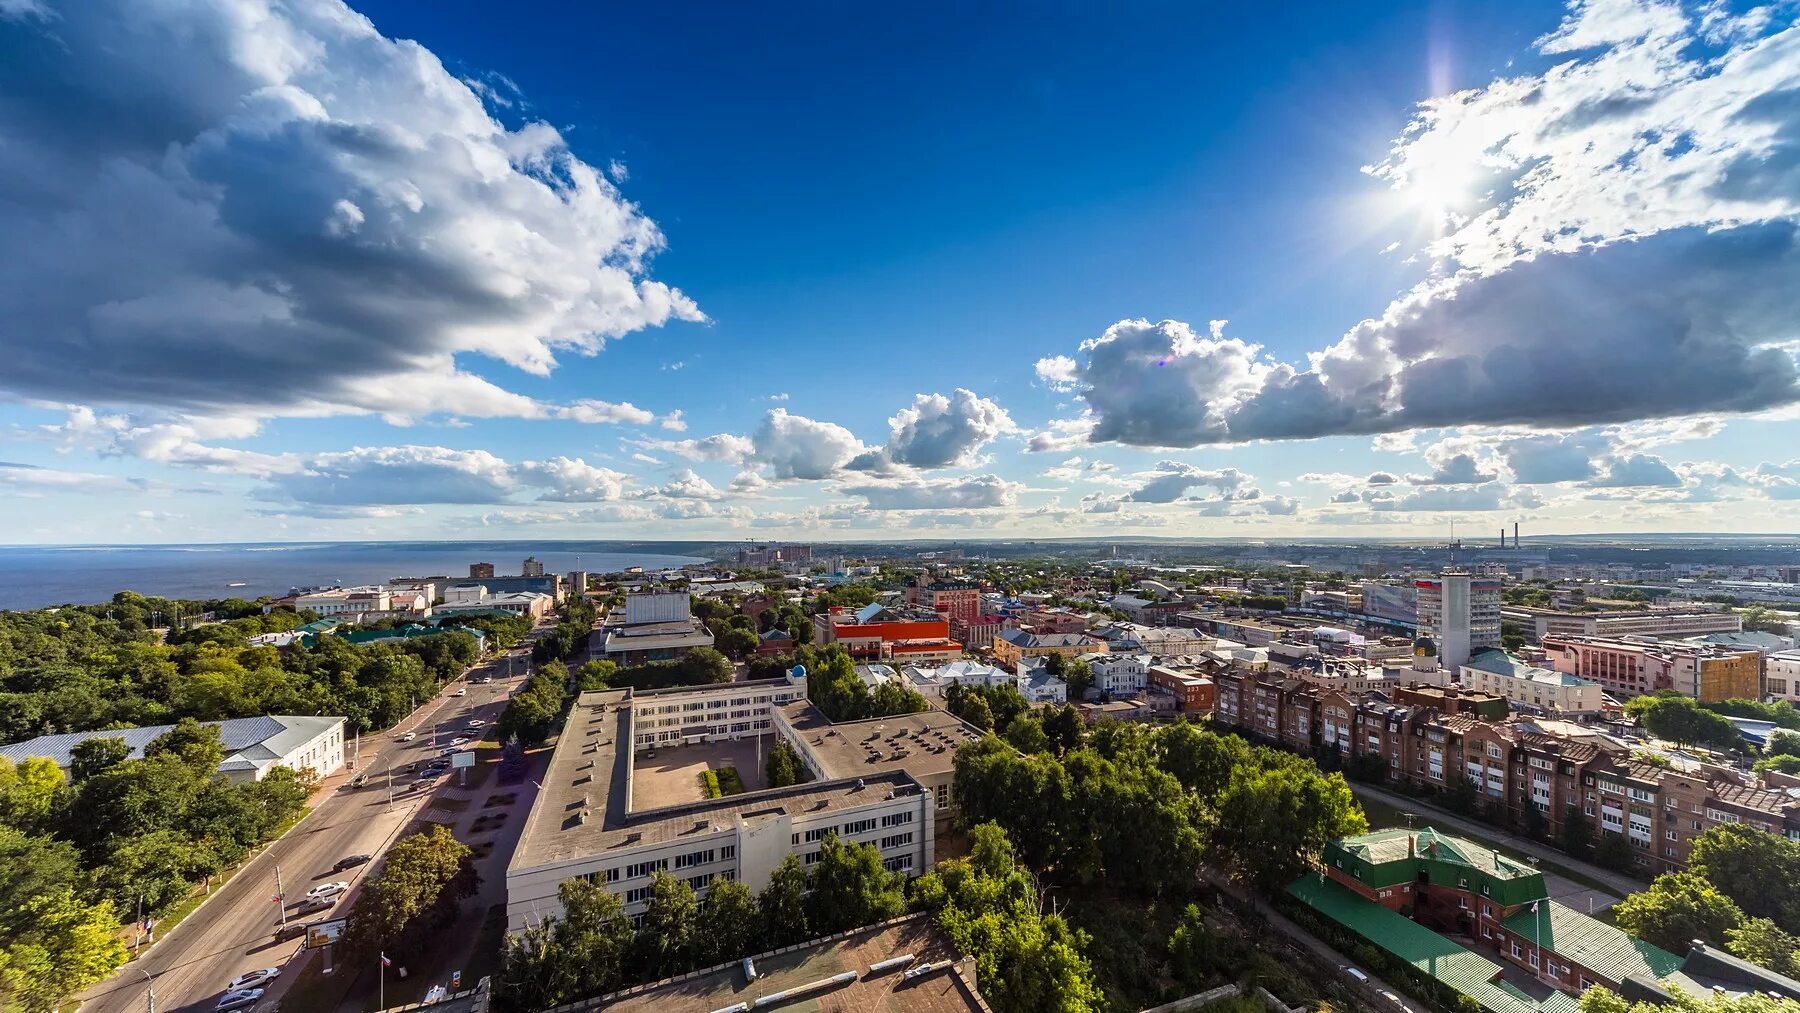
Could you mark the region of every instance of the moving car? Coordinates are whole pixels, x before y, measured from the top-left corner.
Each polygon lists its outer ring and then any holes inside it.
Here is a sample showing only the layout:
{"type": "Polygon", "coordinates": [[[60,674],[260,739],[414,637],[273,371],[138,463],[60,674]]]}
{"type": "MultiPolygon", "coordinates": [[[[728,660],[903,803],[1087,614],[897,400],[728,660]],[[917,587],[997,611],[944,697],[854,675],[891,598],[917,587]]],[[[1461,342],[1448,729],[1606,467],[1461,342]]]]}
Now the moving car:
{"type": "Polygon", "coordinates": [[[451,746],[460,746],[468,743],[472,740],[466,736],[456,736],[451,741],[451,746]]]}
{"type": "Polygon", "coordinates": [[[309,897],[302,900],[297,907],[296,911],[297,915],[310,915],[322,913],[331,910],[337,904],[337,897],[320,896],[322,897],[309,897]]]}
{"type": "Polygon", "coordinates": [[[264,991],[261,987],[235,991],[228,991],[222,995],[214,1008],[217,1011],[223,1011],[243,1009],[252,1006],[262,998],[264,991]]]}
{"type": "Polygon", "coordinates": [[[467,697],[467,689],[460,687],[450,694],[452,697],[467,697]]]}
{"type": "Polygon", "coordinates": [[[480,728],[484,726],[486,722],[484,720],[476,718],[478,719],[471,719],[467,722],[467,726],[471,728],[480,728]]]}
{"type": "Polygon", "coordinates": [[[408,732],[398,736],[398,741],[405,742],[411,742],[417,738],[417,732],[408,732]]]}
{"type": "Polygon", "coordinates": [[[368,863],[373,857],[369,854],[357,854],[340,859],[334,866],[334,871],[341,871],[359,866],[368,863]]]}
{"type": "Polygon", "coordinates": [[[444,985],[440,984],[434,984],[428,991],[421,1005],[434,1005],[445,1000],[448,996],[448,991],[444,985]]]}
{"type": "Polygon", "coordinates": [[[263,986],[280,975],[280,968],[270,967],[247,972],[232,980],[226,988],[226,992],[235,992],[263,986]]]}
{"type": "Polygon", "coordinates": [[[317,885],[308,890],[305,896],[306,900],[314,900],[332,897],[347,891],[349,887],[348,882],[336,881],[317,885]]]}
{"type": "Polygon", "coordinates": [[[306,935],[308,924],[300,921],[291,921],[280,926],[274,934],[274,939],[277,943],[306,935]]]}

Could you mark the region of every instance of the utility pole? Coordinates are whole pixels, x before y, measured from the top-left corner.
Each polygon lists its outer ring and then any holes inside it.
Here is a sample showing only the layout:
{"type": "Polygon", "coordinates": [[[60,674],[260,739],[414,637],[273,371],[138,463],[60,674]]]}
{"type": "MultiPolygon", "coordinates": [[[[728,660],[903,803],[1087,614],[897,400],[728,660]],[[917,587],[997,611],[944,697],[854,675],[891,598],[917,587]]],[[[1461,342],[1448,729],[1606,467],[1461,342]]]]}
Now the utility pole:
{"type": "Polygon", "coordinates": [[[146,1006],[148,1013],[156,1013],[156,1000],[154,992],[154,982],[152,976],[146,971],[139,966],[138,971],[145,977],[147,984],[147,989],[146,1006]]]}
{"type": "Polygon", "coordinates": [[[386,811],[390,813],[393,811],[392,770],[391,765],[387,771],[387,802],[386,811]]]}
{"type": "Polygon", "coordinates": [[[274,901],[278,904],[278,911],[279,925],[285,928],[285,898],[282,885],[280,869],[278,863],[274,868],[277,890],[274,901]]]}

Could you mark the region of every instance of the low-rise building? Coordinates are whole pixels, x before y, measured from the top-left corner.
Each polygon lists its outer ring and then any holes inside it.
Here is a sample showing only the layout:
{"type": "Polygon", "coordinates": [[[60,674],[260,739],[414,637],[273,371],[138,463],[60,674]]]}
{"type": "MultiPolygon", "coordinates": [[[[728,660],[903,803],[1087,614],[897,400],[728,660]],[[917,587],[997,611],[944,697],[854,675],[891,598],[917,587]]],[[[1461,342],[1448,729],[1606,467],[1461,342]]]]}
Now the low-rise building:
{"type": "Polygon", "coordinates": [[[1089,653],[1079,657],[1089,665],[1095,689],[1114,698],[1131,698],[1144,691],[1153,657],[1150,653],[1117,654],[1105,653],[1089,653]]]}
{"type": "MultiPolygon", "coordinates": [[[[218,771],[234,782],[261,780],[273,767],[282,766],[298,771],[310,770],[321,777],[332,775],[344,765],[344,717],[270,715],[203,723],[218,728],[225,755],[218,771]]],[[[50,758],[66,772],[72,764],[72,751],[82,742],[96,738],[119,738],[127,745],[129,759],[142,759],[144,749],[160,736],[175,728],[174,724],[44,736],[0,747],[0,756],[18,762],[30,757],[50,758]]]]}
{"type": "Polygon", "coordinates": [[[1206,669],[1193,659],[1160,659],[1148,667],[1146,676],[1147,692],[1167,696],[1173,700],[1174,710],[1188,714],[1202,714],[1211,712],[1214,707],[1216,686],[1206,669]]]}
{"type": "Polygon", "coordinates": [[[1005,631],[997,636],[992,647],[996,661],[1017,671],[1025,659],[1044,657],[1058,653],[1068,659],[1091,653],[1108,653],[1105,641],[1083,633],[1036,634],[1020,629],[1005,631]]]}
{"type": "Polygon", "coordinates": [[[967,649],[973,651],[991,649],[994,638],[1006,627],[1008,620],[1002,616],[990,614],[980,614],[970,619],[951,617],[950,630],[951,637],[962,644],[967,649]]]}
{"type": "Polygon", "coordinates": [[[653,592],[626,595],[623,610],[617,610],[607,618],[602,634],[601,656],[624,666],[653,661],[675,660],[698,648],[713,646],[714,637],[704,623],[692,615],[690,597],[684,592],[653,592]]]}
{"type": "Polygon", "coordinates": [[[1020,682],[1019,675],[995,666],[972,660],[960,660],[937,666],[908,665],[900,671],[908,686],[929,698],[941,699],[951,686],[973,687],[1018,686],[1020,682]]]}
{"type": "Polygon", "coordinates": [[[822,645],[839,644],[854,658],[888,660],[901,665],[925,665],[956,660],[962,656],[963,646],[950,638],[949,620],[933,612],[912,612],[875,603],[855,611],[839,608],[812,617],[816,632],[815,641],[822,645]]]}

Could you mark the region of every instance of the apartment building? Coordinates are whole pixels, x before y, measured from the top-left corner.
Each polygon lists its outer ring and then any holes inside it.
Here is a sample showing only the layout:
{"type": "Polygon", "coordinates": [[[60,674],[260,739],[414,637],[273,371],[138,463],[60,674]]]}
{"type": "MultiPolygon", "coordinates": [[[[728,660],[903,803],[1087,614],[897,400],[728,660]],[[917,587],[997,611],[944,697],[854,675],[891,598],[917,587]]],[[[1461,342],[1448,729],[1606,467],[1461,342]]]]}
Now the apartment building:
{"type": "Polygon", "coordinates": [[[1147,653],[1129,654],[1114,654],[1092,653],[1082,655],[1081,659],[1087,662],[1092,675],[1094,687],[1102,692],[1116,698],[1134,697],[1144,691],[1153,656],[1147,653]]]}
{"type": "Polygon", "coordinates": [[[1148,666],[1146,672],[1146,692],[1166,698],[1172,702],[1174,711],[1189,714],[1203,714],[1211,711],[1215,705],[1216,687],[1206,668],[1189,659],[1165,659],[1148,666]]]}
{"type": "Polygon", "coordinates": [[[1763,656],[1757,649],[1724,645],[1669,642],[1642,636],[1620,637],[1584,637],[1557,634],[1544,637],[1541,644],[1554,670],[1598,682],[1609,692],[1624,698],[1669,689],[1703,702],[1716,702],[1732,698],[1761,699],[1763,656]]]}
{"type": "Polygon", "coordinates": [[[388,588],[378,586],[361,586],[348,588],[334,588],[300,595],[295,601],[296,610],[309,610],[323,617],[358,617],[365,614],[386,613],[392,610],[392,595],[388,588]]]}
{"type": "Polygon", "coordinates": [[[1765,658],[1765,681],[1764,692],[1770,698],[1800,704],[1800,650],[1775,652],[1765,658]]]}
{"type": "Polygon", "coordinates": [[[971,622],[981,613],[981,585],[977,582],[939,579],[928,583],[918,585],[908,589],[914,602],[920,606],[934,611],[952,621],[971,622]]]}
{"type": "Polygon", "coordinates": [[[994,638],[1006,627],[1008,620],[1003,616],[987,614],[979,614],[967,620],[952,616],[950,624],[950,636],[971,651],[991,649],[994,638]]]}
{"type": "Polygon", "coordinates": [[[1498,650],[1485,650],[1459,667],[1460,684],[1474,690],[1503,697],[1522,707],[1530,708],[1540,713],[1559,715],[1587,715],[1600,713],[1603,706],[1603,690],[1599,683],[1573,675],[1527,664],[1498,650]]]}
{"type": "MultiPolygon", "coordinates": [[[[1373,696],[1356,697],[1292,681],[1224,671],[1214,676],[1218,691],[1213,723],[1304,754],[1334,749],[1344,761],[1364,755],[1380,756],[1389,781],[1410,790],[1452,791],[1466,778],[1490,818],[1499,813],[1516,828],[1538,824],[1545,839],[1557,839],[1574,813],[1589,821],[1594,832],[1617,835],[1631,846],[1635,864],[1649,874],[1679,870],[1688,864],[1693,839],[1716,825],[1738,822],[1800,840],[1800,799],[1729,769],[1696,765],[1686,770],[1637,761],[1619,741],[1600,735],[1577,737],[1543,730],[1556,724],[1518,717],[1494,720],[1472,710],[1450,714],[1437,707],[1373,696]]],[[[1432,699],[1430,691],[1408,692],[1410,701],[1432,699]]]]}
{"type": "Polygon", "coordinates": [[[1477,577],[1465,572],[1451,570],[1434,577],[1414,581],[1419,626],[1434,631],[1444,666],[1455,671],[1481,651],[1501,648],[1501,581],[1494,579],[1477,577]]]}

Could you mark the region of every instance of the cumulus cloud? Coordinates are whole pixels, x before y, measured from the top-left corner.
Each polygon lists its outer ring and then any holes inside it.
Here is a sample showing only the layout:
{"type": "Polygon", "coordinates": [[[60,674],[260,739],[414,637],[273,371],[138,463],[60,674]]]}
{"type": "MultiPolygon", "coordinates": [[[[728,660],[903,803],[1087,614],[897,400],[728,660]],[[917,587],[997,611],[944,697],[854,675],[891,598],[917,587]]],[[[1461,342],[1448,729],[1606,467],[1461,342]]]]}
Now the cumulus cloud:
{"type": "Polygon", "coordinates": [[[456,450],[440,447],[400,446],[355,449],[315,455],[306,462],[305,470],[271,477],[267,497],[296,503],[333,506],[359,506],[434,503],[459,504],[488,504],[502,502],[514,487],[513,469],[506,461],[484,450],[456,450]]]}
{"type": "Polygon", "coordinates": [[[557,417],[590,424],[613,424],[648,425],[657,419],[653,412],[640,408],[628,402],[616,403],[600,400],[584,399],[559,409],[555,413],[557,417]]]}
{"type": "Polygon", "coordinates": [[[1683,479],[1666,463],[1660,458],[1652,455],[1630,454],[1609,460],[1606,465],[1606,471],[1588,484],[1594,487],[1606,488],[1633,487],[1658,487],[1679,488],[1684,484],[1683,479]]]}
{"type": "Polygon", "coordinates": [[[1429,253],[1449,267],[1301,363],[1276,362],[1214,320],[1203,332],[1181,321],[1123,320],[1081,344],[1072,364],[1053,370],[1080,394],[1096,416],[1092,439],[1159,448],[1477,424],[1556,428],[1701,414],[1756,411],[1800,400],[1791,339],[1800,293],[1800,30],[1768,14],[1735,19],[1714,9],[1707,28],[1669,3],[1598,1],[1574,4],[1565,22],[1538,47],[1560,61],[1549,70],[1430,100],[1372,174],[1406,194],[1463,190],[1463,203],[1429,253]]]}
{"type": "Polygon", "coordinates": [[[1176,461],[1165,460],[1157,463],[1155,471],[1138,476],[1144,480],[1143,485],[1127,497],[1131,502],[1148,503],[1172,503],[1192,488],[1202,486],[1209,487],[1225,498],[1252,498],[1258,493],[1251,486],[1253,478],[1234,468],[1209,470],[1176,461]]]}
{"type": "Polygon", "coordinates": [[[592,465],[580,459],[559,456],[543,462],[525,462],[514,471],[513,477],[521,483],[544,489],[538,498],[545,501],[576,502],[596,502],[618,500],[622,494],[630,476],[609,469],[592,465]]]}
{"type": "Polygon", "coordinates": [[[1398,498],[1375,497],[1369,501],[1372,508],[1404,511],[1491,511],[1509,508],[1529,508],[1541,505],[1542,500],[1529,490],[1511,488],[1500,482],[1491,482],[1481,485],[1442,485],[1417,488],[1398,498]]]}
{"type": "Polygon", "coordinates": [[[712,501],[723,499],[725,494],[691,469],[684,469],[673,480],[653,490],[655,496],[673,499],[686,499],[712,501]]]}
{"type": "Polygon", "coordinates": [[[884,465],[899,465],[922,469],[969,466],[974,463],[978,451],[1001,434],[1015,431],[1017,427],[1006,411],[996,403],[964,388],[957,388],[949,397],[939,394],[917,394],[912,404],[889,419],[890,436],[885,446],[859,459],[853,466],[868,469],[878,469],[884,465]]]}
{"type": "Polygon", "coordinates": [[[1023,486],[994,475],[981,475],[932,480],[914,479],[883,483],[872,483],[847,486],[841,491],[864,499],[871,510],[932,510],[987,509],[1013,506],[1023,486]]]}
{"type": "Polygon", "coordinates": [[[400,420],[438,411],[473,417],[544,415],[546,407],[470,371],[457,357],[481,357],[541,376],[565,353],[594,354],[611,338],[674,319],[704,319],[690,299],[645,273],[663,240],[658,228],[600,172],[572,154],[557,131],[541,121],[510,130],[490,116],[480,97],[417,43],[387,39],[338,0],[207,0],[170,7],[118,0],[61,5],[52,17],[0,17],[0,92],[14,97],[0,108],[0,172],[10,193],[0,211],[0,299],[10,318],[0,334],[0,389],[25,397],[208,413],[254,409],[270,414],[372,412],[400,420]]]}
{"type": "Polygon", "coordinates": [[[677,440],[653,439],[639,441],[633,445],[674,454],[690,460],[737,463],[743,461],[753,454],[755,446],[750,438],[728,433],[722,433],[702,438],[677,440]]]}
{"type": "Polygon", "coordinates": [[[1451,438],[1427,448],[1423,456],[1434,470],[1427,476],[1409,475],[1407,480],[1413,484],[1452,485],[1471,485],[1493,481],[1498,475],[1491,471],[1484,471],[1473,450],[1469,449],[1470,441],[1465,438],[1451,438]]]}
{"type": "Polygon", "coordinates": [[[752,449],[748,459],[766,467],[773,479],[819,480],[832,477],[864,451],[864,447],[849,430],[839,425],[790,414],[783,408],[776,408],[766,414],[760,427],[750,438],[752,449]]]}

